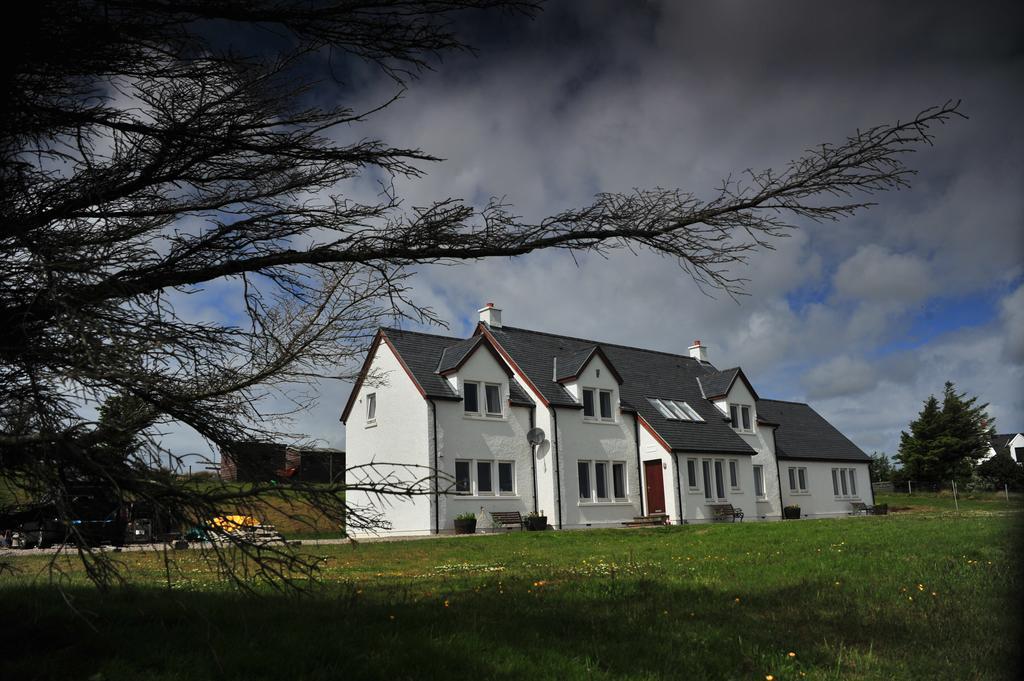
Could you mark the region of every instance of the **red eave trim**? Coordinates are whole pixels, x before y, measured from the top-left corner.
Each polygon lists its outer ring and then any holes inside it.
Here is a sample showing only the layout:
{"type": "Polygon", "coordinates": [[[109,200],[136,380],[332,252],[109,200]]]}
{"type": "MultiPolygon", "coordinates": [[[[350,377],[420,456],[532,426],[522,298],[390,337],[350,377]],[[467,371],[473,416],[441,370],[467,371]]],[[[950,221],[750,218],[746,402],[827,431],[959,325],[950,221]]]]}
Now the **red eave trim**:
{"type": "Polygon", "coordinates": [[[666,452],[671,453],[672,449],[669,445],[653,428],[638,412],[637,416],[642,426],[662,445],[666,452]]]}
{"type": "MultiPolygon", "coordinates": [[[[485,336],[479,337],[489,352],[509,376],[513,375],[513,370],[508,364],[504,357],[497,352],[494,346],[494,340],[485,336]]],[[[443,372],[438,372],[441,376],[446,376],[456,372],[468,361],[470,357],[476,353],[482,343],[478,342],[460,361],[456,366],[443,372]]]]}
{"type": "Polygon", "coordinates": [[[535,385],[490,332],[484,324],[478,323],[476,331],[481,331],[508,364],[523,380],[545,407],[551,407],[550,403],[543,395],[535,385]]]}

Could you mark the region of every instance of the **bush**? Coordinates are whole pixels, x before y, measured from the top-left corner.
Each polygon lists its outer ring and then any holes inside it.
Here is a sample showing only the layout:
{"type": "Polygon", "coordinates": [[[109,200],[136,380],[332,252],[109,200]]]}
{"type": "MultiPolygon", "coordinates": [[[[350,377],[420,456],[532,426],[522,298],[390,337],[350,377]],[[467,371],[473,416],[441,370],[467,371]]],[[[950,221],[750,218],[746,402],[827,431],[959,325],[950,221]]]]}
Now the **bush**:
{"type": "Polygon", "coordinates": [[[468,512],[457,515],[455,519],[462,521],[469,521],[476,520],[475,513],[471,512],[468,512]]]}

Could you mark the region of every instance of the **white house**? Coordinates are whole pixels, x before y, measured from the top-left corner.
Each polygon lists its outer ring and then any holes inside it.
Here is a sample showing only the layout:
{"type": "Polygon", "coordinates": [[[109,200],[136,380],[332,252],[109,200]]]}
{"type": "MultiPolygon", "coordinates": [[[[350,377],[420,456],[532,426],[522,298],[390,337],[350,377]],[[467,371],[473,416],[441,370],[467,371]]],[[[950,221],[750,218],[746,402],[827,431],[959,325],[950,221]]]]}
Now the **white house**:
{"type": "Polygon", "coordinates": [[[1005,434],[998,434],[993,437],[988,452],[980,461],[983,461],[990,459],[998,454],[1007,454],[1013,461],[1024,463],[1024,433],[1009,433],[1005,434]]]}
{"type": "MultiPolygon", "coordinates": [[[[469,339],[380,328],[343,412],[349,467],[375,462],[384,473],[412,465],[431,471],[431,494],[388,502],[383,512],[393,535],[452,532],[454,517],[465,512],[498,511],[541,512],[555,528],[618,526],[635,518],[663,514],[673,523],[705,522],[713,518],[712,506],[727,504],[743,511],[746,519],[780,519],[783,505],[799,505],[805,517],[849,515],[853,502],[873,503],[867,465],[870,458],[806,404],[761,399],[739,367],[720,371],[708,361],[707,348],[696,340],[686,356],[503,326],[499,309],[488,303],[469,339]],[[526,437],[533,427],[544,431],[543,442],[534,448],[526,437]]],[[[374,502],[350,491],[351,501],[356,505],[374,502]]]]}

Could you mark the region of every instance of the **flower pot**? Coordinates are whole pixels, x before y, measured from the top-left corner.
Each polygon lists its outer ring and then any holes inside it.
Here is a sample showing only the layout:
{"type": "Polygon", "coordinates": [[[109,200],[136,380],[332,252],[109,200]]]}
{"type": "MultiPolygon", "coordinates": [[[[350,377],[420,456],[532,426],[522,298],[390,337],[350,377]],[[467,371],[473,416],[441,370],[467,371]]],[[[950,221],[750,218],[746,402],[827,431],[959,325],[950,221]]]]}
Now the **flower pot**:
{"type": "Polygon", "coordinates": [[[798,507],[787,507],[783,509],[783,519],[799,519],[801,514],[801,509],[798,507]]]}
{"type": "Polygon", "coordinates": [[[532,531],[544,531],[547,527],[547,516],[537,516],[535,517],[527,517],[525,520],[527,530],[532,531]]]}
{"type": "Polygon", "coordinates": [[[477,523],[476,519],[468,520],[459,520],[454,520],[455,534],[471,534],[475,533],[477,523]]]}

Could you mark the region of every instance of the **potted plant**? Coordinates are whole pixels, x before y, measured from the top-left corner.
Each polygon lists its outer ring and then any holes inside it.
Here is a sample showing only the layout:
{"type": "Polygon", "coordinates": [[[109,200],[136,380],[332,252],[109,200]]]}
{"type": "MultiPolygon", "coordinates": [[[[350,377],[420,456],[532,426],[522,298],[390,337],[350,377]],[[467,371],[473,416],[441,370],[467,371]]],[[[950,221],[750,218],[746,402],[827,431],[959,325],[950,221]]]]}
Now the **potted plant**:
{"type": "Polygon", "coordinates": [[[536,512],[529,512],[524,518],[526,529],[530,531],[544,531],[547,527],[547,516],[536,512]]]}
{"type": "Polygon", "coordinates": [[[799,505],[791,505],[783,507],[783,519],[799,519],[801,514],[801,510],[799,505]]]}
{"type": "Polygon", "coordinates": [[[471,534],[475,533],[477,520],[474,512],[467,512],[457,515],[454,521],[455,533],[458,534],[471,534]]]}

